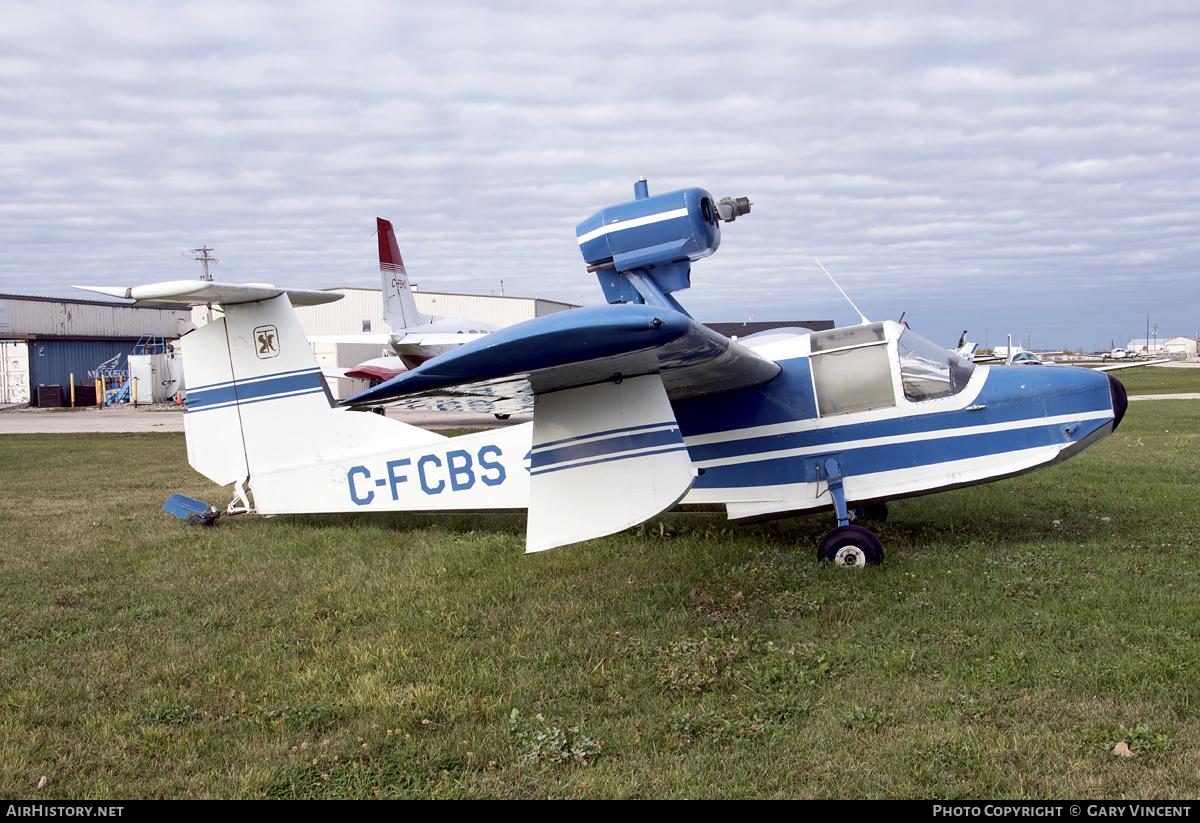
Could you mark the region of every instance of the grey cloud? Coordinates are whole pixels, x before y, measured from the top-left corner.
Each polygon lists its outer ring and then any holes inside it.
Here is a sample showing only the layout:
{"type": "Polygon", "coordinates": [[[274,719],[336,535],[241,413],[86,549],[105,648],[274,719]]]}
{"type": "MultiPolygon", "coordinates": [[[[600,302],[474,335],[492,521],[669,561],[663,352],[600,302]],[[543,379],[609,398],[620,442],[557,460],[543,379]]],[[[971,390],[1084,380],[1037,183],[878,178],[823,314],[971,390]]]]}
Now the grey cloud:
{"type": "Polygon", "coordinates": [[[725,318],[854,317],[811,260],[818,255],[869,314],[925,318],[924,333],[950,343],[963,326],[1082,338],[1089,344],[1140,332],[1147,311],[1180,333],[1196,332],[1186,293],[1197,272],[1197,15],[1188,4],[1023,3],[971,7],[945,1],[881,11],[874,3],[758,4],[748,13],[720,3],[444,4],[435,9],[346,1],[338,4],[193,3],[7,4],[0,14],[0,84],[1,289],[19,290],[74,281],[123,283],[193,273],[197,266],[179,253],[203,242],[218,249],[221,277],[314,286],[374,283],[373,216],[395,220],[405,254],[424,288],[497,289],[594,302],[600,297],[575,248],[573,226],[592,211],[630,196],[633,179],[645,173],[654,192],[693,184],[755,200],[753,215],[728,227],[721,251],[696,265],[693,290],[680,298],[701,317],[725,318]]]}

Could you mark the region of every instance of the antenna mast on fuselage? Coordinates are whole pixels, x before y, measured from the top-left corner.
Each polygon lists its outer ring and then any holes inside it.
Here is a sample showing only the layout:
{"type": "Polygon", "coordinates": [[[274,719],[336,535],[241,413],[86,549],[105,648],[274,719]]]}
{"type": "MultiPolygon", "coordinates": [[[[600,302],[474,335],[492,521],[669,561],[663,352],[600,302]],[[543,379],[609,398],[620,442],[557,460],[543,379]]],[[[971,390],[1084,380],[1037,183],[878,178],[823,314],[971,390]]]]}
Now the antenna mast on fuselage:
{"type": "Polygon", "coordinates": [[[833,277],[825,268],[818,258],[813,258],[846,300],[859,315],[861,324],[865,325],[870,322],[857,306],[854,303],[833,277]]]}

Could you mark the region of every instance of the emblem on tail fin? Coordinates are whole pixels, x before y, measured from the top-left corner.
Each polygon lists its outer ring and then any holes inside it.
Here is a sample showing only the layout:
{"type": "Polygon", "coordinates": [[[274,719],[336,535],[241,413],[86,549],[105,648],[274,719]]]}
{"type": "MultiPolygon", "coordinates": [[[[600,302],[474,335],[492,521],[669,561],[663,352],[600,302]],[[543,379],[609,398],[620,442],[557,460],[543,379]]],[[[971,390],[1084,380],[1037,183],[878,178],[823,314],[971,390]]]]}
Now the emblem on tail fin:
{"type": "Polygon", "coordinates": [[[256,343],[256,352],[259,359],[275,358],[279,354],[278,337],[278,332],[274,324],[256,327],[253,332],[256,343]]]}

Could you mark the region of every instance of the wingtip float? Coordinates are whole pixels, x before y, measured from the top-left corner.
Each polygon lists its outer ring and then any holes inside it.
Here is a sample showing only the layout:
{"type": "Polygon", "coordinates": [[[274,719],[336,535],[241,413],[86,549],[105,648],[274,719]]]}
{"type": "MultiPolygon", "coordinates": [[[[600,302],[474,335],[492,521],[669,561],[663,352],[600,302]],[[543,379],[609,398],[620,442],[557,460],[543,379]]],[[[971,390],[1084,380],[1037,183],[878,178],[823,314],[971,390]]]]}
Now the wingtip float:
{"type": "MultiPolygon", "coordinates": [[[[1026,473],[1068,459],[1108,435],[1121,420],[1124,393],[1113,378],[1083,369],[1020,370],[976,365],[891,321],[818,332],[770,333],[732,341],[694,322],[673,294],[690,286],[691,265],[719,247],[720,225],[750,212],[747,198],[716,200],[701,188],[652,196],[639,180],[634,200],[604,209],[578,225],[577,236],[585,263],[597,275],[608,305],[544,316],[482,337],[335,407],[324,389],[319,369],[286,293],[231,292],[222,317],[188,335],[190,392],[185,425],[190,465],[218,484],[238,484],[231,510],[273,515],[311,512],[527,509],[527,551],[538,551],[607,535],[648,520],[679,503],[723,504],[731,520],[749,520],[833,509],[838,524],[820,543],[818,556],[852,568],[880,562],[883,547],[872,532],[851,520],[854,509],[884,512],[884,502],[1026,473]],[[532,410],[533,422],[450,439],[357,409],[380,405],[503,413],[532,410]]],[[[172,301],[222,302],[202,290],[181,294],[168,286],[129,289],[129,297],[167,292],[172,301]]]]}

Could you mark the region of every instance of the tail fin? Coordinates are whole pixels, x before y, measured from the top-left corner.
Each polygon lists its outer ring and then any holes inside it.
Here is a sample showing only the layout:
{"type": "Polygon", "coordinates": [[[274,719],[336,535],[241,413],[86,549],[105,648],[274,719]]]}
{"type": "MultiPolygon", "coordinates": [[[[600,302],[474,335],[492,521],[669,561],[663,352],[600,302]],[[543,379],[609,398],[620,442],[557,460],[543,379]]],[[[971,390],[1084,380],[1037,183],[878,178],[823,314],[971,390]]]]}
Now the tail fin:
{"type": "Polygon", "coordinates": [[[449,439],[383,416],[332,407],[316,360],[286,295],[260,302],[225,305],[225,317],[183,338],[190,376],[196,363],[198,386],[191,388],[185,423],[189,460],[198,471],[218,483],[242,482],[252,498],[241,507],[266,514],[348,511],[391,511],[517,508],[528,506],[528,475],[522,462],[529,450],[532,427],[518,426],[449,439]]]}
{"type": "Polygon", "coordinates": [[[383,304],[383,316],[394,332],[400,330],[414,327],[428,322],[418,311],[410,289],[409,279],[402,260],[392,225],[389,221],[377,217],[377,228],[383,304]]]}
{"type": "Polygon", "coordinates": [[[185,421],[189,464],[218,485],[238,484],[229,513],[253,510],[266,515],[345,511],[409,511],[519,509],[528,507],[529,485],[525,460],[530,451],[532,423],[450,439],[383,416],[334,407],[293,305],[317,305],[339,299],[342,295],[257,284],[243,285],[201,281],[179,281],[128,288],[88,287],[93,291],[134,300],[140,306],[192,306],[219,303],[225,316],[183,337],[182,346],[191,384],[185,421]]]}
{"type": "MultiPolygon", "coordinates": [[[[367,455],[443,440],[440,436],[378,415],[354,413],[334,407],[312,350],[286,295],[261,301],[224,305],[225,316],[187,335],[182,341],[190,382],[185,425],[189,464],[220,486],[251,479],[255,508],[261,512],[287,511],[297,507],[295,495],[289,491],[288,499],[276,499],[278,485],[256,481],[306,466],[329,468],[367,455]]],[[[328,510],[317,500],[305,502],[309,510],[328,510]]]]}

